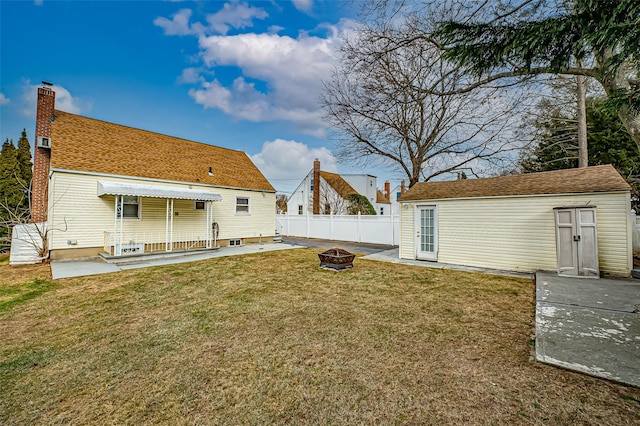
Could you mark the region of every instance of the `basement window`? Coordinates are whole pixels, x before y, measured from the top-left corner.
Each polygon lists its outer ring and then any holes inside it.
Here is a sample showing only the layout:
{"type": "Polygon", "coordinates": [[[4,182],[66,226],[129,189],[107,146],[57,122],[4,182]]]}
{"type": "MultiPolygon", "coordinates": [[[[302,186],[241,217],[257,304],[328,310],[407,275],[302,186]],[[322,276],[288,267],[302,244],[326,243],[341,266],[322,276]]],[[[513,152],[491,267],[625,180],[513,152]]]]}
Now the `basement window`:
{"type": "Polygon", "coordinates": [[[242,244],[242,239],[230,239],[229,242],[228,246],[232,247],[233,246],[241,246],[242,244]]]}

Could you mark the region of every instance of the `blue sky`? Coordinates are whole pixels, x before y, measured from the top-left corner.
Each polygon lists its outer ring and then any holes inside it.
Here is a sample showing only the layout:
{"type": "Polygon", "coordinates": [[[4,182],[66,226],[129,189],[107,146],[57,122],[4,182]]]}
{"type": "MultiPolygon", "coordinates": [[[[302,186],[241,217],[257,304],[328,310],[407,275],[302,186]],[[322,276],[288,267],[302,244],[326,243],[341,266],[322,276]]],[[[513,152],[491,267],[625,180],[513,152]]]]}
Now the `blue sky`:
{"type": "Polygon", "coordinates": [[[279,191],[290,192],[311,167],[314,158],[319,157],[325,170],[347,173],[362,172],[378,175],[380,188],[388,177],[379,170],[361,170],[336,162],[318,102],[323,79],[328,79],[337,57],[337,49],[342,33],[354,27],[355,12],[351,2],[325,0],[267,1],[2,1],[0,5],[0,138],[17,140],[24,127],[33,143],[36,89],[42,80],[55,83],[57,108],[82,115],[247,152],[279,191]]]}

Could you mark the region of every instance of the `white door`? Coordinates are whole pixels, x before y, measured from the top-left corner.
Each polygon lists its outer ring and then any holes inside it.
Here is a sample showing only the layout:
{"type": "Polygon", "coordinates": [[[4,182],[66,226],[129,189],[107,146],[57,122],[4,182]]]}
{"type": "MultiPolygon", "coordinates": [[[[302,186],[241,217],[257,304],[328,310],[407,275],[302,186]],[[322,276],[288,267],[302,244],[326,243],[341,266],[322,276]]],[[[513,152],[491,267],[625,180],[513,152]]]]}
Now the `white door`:
{"type": "Polygon", "coordinates": [[[424,260],[437,260],[437,211],[436,206],[418,206],[416,210],[415,232],[416,232],[415,244],[416,248],[416,258],[424,260]]]}
{"type": "Polygon", "coordinates": [[[559,208],[555,210],[556,224],[556,240],[558,273],[563,275],[576,276],[599,277],[595,208],[559,208]]]}

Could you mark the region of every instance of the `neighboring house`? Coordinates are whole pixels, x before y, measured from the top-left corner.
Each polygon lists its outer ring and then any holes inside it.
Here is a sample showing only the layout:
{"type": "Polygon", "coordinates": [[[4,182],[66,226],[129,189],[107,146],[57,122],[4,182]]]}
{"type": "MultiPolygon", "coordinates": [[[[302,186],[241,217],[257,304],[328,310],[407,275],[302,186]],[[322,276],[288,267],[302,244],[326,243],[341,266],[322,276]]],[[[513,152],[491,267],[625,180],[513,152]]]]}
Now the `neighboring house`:
{"type": "Polygon", "coordinates": [[[403,179],[400,185],[398,185],[389,191],[389,195],[388,197],[390,201],[391,207],[391,212],[396,216],[400,214],[400,204],[399,200],[402,195],[406,192],[405,183],[403,179]]]}
{"type": "Polygon", "coordinates": [[[401,208],[400,221],[401,229],[400,258],[428,260],[445,263],[515,271],[557,270],[561,274],[573,276],[599,276],[600,272],[610,275],[629,276],[632,269],[632,226],[630,212],[630,187],[611,165],[481,179],[418,183],[408,190],[400,199],[401,208]]]}
{"type": "Polygon", "coordinates": [[[373,206],[377,215],[390,213],[390,203],[387,197],[377,189],[375,176],[369,175],[341,175],[320,170],[320,163],[316,158],[313,168],[304,178],[288,199],[287,207],[289,215],[318,214],[326,214],[343,215],[348,214],[348,197],[353,194],[359,194],[365,196],[373,206]],[[321,183],[316,186],[316,182],[321,183]]]}
{"type": "Polygon", "coordinates": [[[275,233],[275,190],[244,152],[204,144],[55,110],[55,93],[48,87],[38,88],[32,207],[33,222],[46,223],[48,230],[48,244],[51,259],[93,256],[104,253],[116,256],[133,253],[213,248],[219,245],[237,245],[272,238],[275,233]]]}

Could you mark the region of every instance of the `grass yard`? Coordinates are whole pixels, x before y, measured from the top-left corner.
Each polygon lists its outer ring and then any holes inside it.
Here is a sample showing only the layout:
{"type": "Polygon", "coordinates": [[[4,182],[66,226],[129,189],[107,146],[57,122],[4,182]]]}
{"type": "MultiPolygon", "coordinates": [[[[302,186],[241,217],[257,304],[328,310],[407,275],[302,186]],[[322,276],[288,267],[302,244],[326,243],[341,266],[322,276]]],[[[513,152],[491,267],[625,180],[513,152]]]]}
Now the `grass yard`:
{"type": "Polygon", "coordinates": [[[339,273],[318,269],[317,253],[322,250],[300,249],[256,254],[51,282],[47,266],[10,267],[0,260],[0,424],[156,424],[460,424],[638,424],[640,420],[640,389],[620,385],[536,363],[533,357],[534,311],[534,284],[527,280],[405,266],[357,259],[355,270],[339,273]]]}

